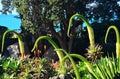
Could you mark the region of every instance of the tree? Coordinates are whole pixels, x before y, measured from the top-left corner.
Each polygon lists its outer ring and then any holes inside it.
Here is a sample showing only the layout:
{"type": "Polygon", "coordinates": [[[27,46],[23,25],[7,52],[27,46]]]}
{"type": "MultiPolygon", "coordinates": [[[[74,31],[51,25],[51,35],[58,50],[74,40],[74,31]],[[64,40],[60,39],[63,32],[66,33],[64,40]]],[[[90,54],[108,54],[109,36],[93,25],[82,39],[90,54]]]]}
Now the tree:
{"type": "Polygon", "coordinates": [[[117,0],[97,0],[99,1],[89,0],[2,0],[2,2],[5,8],[3,8],[3,13],[7,13],[9,11],[13,8],[17,8],[17,11],[20,15],[20,17],[22,21],[22,26],[23,30],[27,31],[30,33],[32,33],[33,37],[36,38],[41,35],[45,35],[48,33],[52,34],[52,36],[56,38],[58,40],[61,47],[62,48],[71,52],[72,48],[73,40],[74,40],[75,28],[82,24],[82,22],[80,21],[74,21],[73,24],[74,27],[72,27],[71,32],[72,36],[69,38],[68,39],[67,34],[66,36],[69,20],[72,15],[76,13],[80,13],[81,14],[93,22],[93,21],[98,22],[101,18],[101,22],[106,20],[108,21],[114,17],[115,16],[117,16],[118,20],[120,16],[119,12],[120,8],[120,7],[117,2],[117,0]],[[8,2],[6,1],[9,1],[9,4],[5,4],[8,2]]]}
{"type": "MultiPolygon", "coordinates": [[[[69,20],[69,19],[75,12],[73,8],[74,8],[75,2],[73,1],[63,0],[65,1],[57,0],[31,0],[27,1],[25,0],[9,0],[9,2],[11,1],[12,7],[16,7],[22,21],[22,27],[26,30],[33,34],[37,38],[38,36],[46,34],[47,31],[51,33],[54,37],[58,39],[59,42],[61,47],[67,50],[67,46],[70,46],[68,48],[70,51],[72,46],[73,37],[72,37],[70,42],[69,45],[68,45],[66,32],[67,32],[67,28],[69,20]],[[60,34],[57,32],[56,31],[57,27],[59,27],[61,34],[60,34]],[[57,23],[60,23],[60,26],[56,26],[56,27],[53,25],[57,23]],[[72,4],[70,3],[74,3],[74,5],[72,4]]],[[[3,4],[5,3],[6,5],[6,0],[2,0],[3,4]]],[[[5,9],[4,14],[6,11],[5,9]]],[[[9,5],[11,6],[10,4],[9,5]]]]}

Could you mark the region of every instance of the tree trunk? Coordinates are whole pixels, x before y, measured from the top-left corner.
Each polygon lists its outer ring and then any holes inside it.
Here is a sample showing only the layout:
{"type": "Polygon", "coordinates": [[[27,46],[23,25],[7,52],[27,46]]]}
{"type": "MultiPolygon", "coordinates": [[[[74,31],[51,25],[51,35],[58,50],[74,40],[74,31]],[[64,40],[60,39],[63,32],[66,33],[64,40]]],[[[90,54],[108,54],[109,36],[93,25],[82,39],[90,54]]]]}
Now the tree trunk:
{"type": "Polygon", "coordinates": [[[63,49],[67,51],[67,46],[66,37],[62,35],[64,34],[61,35],[54,30],[54,27],[52,21],[51,23],[49,22],[50,27],[49,28],[51,32],[51,33],[58,41],[62,49],[63,49]]]}

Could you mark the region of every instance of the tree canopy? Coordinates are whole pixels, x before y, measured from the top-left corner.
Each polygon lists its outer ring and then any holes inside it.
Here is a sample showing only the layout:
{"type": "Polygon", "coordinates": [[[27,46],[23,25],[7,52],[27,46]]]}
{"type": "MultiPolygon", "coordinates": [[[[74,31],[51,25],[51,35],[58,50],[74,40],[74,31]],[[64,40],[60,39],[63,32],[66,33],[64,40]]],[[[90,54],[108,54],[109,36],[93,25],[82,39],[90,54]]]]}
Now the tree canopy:
{"type": "MultiPolygon", "coordinates": [[[[37,37],[41,35],[43,35],[49,33],[56,38],[59,42],[61,47],[65,49],[70,51],[71,50],[74,36],[72,37],[71,37],[68,42],[67,34],[66,36],[69,20],[72,15],[76,13],[79,13],[86,17],[89,20],[93,22],[101,22],[113,20],[119,20],[120,16],[119,11],[120,13],[120,1],[116,0],[79,0],[2,0],[3,8],[2,12],[5,13],[11,12],[12,9],[16,8],[16,9],[19,14],[22,21],[22,23],[21,27],[25,30],[37,37]]],[[[71,33],[74,35],[75,33],[75,29],[77,26],[82,24],[82,22],[80,21],[78,22],[73,22],[73,26],[76,26],[74,27],[72,27],[71,33]]]]}
{"type": "Polygon", "coordinates": [[[53,21],[57,20],[61,21],[64,20],[64,22],[66,18],[70,18],[71,15],[75,13],[79,13],[86,17],[87,18],[91,19],[91,18],[95,20],[100,20],[98,19],[102,20],[100,21],[109,20],[115,17],[118,18],[120,18],[120,13],[119,15],[120,8],[120,4],[118,0],[96,0],[98,1],[92,0],[2,0],[3,8],[2,12],[5,13],[12,12],[12,9],[16,8],[18,13],[20,14],[20,18],[22,19],[22,27],[23,27],[27,30],[34,34],[38,29],[37,28],[41,26],[44,20],[45,21],[53,21]]]}

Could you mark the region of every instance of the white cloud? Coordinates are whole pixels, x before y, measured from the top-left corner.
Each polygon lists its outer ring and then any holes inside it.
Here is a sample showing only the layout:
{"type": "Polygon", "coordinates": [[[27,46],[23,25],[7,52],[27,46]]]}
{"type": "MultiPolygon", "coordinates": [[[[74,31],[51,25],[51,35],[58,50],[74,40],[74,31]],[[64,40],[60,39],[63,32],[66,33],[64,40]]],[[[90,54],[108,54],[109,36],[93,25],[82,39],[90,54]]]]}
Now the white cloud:
{"type": "MultiPolygon", "coordinates": [[[[18,15],[18,13],[15,8],[12,12],[13,15],[18,15]]],[[[1,0],[0,1],[0,10],[2,10],[2,7],[1,0]]],[[[1,11],[0,13],[1,15],[1,11]]]]}
{"type": "Polygon", "coordinates": [[[16,10],[16,7],[12,12],[12,14],[18,15],[19,14],[16,10]]]}
{"type": "MultiPolygon", "coordinates": [[[[0,10],[2,10],[1,0],[0,1],[0,10]]],[[[1,11],[0,13],[1,15],[1,11]]]]}
{"type": "Polygon", "coordinates": [[[93,9],[98,7],[99,3],[95,1],[94,2],[86,4],[86,8],[93,9]]]}
{"type": "Polygon", "coordinates": [[[119,1],[117,3],[120,7],[120,1],[119,1]]]}
{"type": "Polygon", "coordinates": [[[1,0],[0,1],[0,11],[2,9],[1,0]]]}

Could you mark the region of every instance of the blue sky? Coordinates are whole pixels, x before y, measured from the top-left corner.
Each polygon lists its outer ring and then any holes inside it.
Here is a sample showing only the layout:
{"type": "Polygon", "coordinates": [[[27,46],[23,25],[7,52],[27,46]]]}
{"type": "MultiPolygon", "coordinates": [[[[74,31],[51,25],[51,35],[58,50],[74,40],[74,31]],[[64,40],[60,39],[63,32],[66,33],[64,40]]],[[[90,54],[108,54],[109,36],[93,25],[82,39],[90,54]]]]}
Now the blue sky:
{"type": "MultiPolygon", "coordinates": [[[[11,30],[20,29],[21,24],[21,20],[13,17],[16,15],[18,15],[18,14],[15,9],[14,11],[13,9],[12,14],[4,15],[0,13],[0,25],[2,26],[4,26],[9,27],[7,28],[11,30]]],[[[0,11],[2,9],[1,0],[0,1],[0,11]]]]}
{"type": "Polygon", "coordinates": [[[21,24],[21,20],[13,17],[16,15],[6,15],[0,14],[0,25],[2,26],[4,26],[9,27],[7,28],[11,30],[20,29],[21,24]]]}

